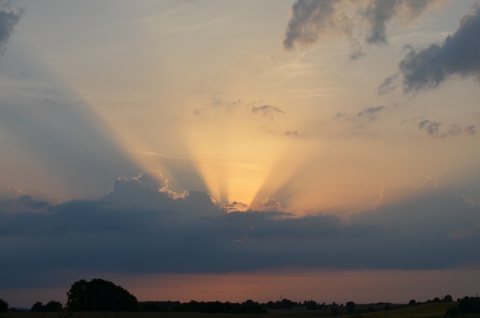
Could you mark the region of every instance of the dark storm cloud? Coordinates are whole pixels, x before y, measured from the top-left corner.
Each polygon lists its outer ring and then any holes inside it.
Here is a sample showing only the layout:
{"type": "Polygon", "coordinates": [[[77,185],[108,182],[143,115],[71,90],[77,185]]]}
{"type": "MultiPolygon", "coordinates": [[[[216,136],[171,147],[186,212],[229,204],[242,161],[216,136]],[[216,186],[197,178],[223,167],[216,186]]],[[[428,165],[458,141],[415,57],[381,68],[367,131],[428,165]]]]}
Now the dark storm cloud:
{"type": "Polygon", "coordinates": [[[465,77],[463,78],[471,77],[480,82],[480,6],[477,5],[471,13],[463,17],[461,21],[458,29],[454,34],[447,37],[441,45],[433,44],[427,48],[419,50],[412,49],[399,64],[399,67],[403,77],[403,88],[405,92],[409,92],[436,88],[446,80],[454,76],[465,77]]]}
{"type": "MultiPolygon", "coordinates": [[[[44,286],[53,282],[70,283],[85,273],[113,272],[122,273],[220,273],[290,267],[379,268],[442,268],[480,260],[478,254],[470,252],[480,244],[480,214],[477,205],[468,202],[448,189],[432,185],[419,189],[409,197],[355,215],[347,221],[327,214],[296,217],[286,212],[270,211],[226,212],[219,209],[207,193],[198,191],[178,195],[168,192],[167,183],[157,172],[150,172],[131,179],[118,179],[112,193],[101,199],[92,201],[76,200],[57,205],[25,197],[0,204],[0,241],[2,270],[0,274],[0,287],[44,286]]],[[[278,207],[278,201],[269,199],[256,204],[258,209],[268,210],[278,207]]]]}
{"type": "Polygon", "coordinates": [[[19,21],[23,13],[23,10],[18,8],[12,7],[11,1],[0,1],[0,53],[4,48],[4,46],[10,37],[14,30],[14,28],[19,21]]]}
{"type": "Polygon", "coordinates": [[[285,49],[293,49],[296,44],[307,45],[317,42],[322,35],[329,33],[340,34],[352,38],[354,48],[350,59],[356,59],[364,55],[359,42],[353,38],[355,32],[361,32],[364,28],[366,35],[365,41],[369,44],[387,44],[387,25],[392,19],[397,17],[407,21],[413,20],[432,4],[441,1],[437,0],[374,0],[362,1],[340,0],[297,0],[292,7],[292,16],[287,27],[283,44],[285,49]]]}

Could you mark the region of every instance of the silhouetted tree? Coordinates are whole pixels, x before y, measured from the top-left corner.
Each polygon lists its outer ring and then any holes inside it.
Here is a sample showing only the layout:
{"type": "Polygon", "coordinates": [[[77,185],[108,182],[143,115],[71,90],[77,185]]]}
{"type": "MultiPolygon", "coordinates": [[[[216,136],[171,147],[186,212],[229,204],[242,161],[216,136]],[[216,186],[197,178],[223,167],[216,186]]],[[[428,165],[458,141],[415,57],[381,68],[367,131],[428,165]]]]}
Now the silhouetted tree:
{"type": "Polygon", "coordinates": [[[346,302],[346,309],[348,314],[353,314],[355,310],[355,303],[353,301],[350,301],[346,302]]]}
{"type": "Polygon", "coordinates": [[[300,304],[296,302],[292,301],[288,299],[282,299],[281,301],[277,301],[275,302],[269,301],[265,306],[270,309],[291,309],[292,307],[299,306],[300,304]]]}
{"type": "Polygon", "coordinates": [[[442,301],[445,302],[452,302],[453,300],[452,296],[451,295],[448,295],[444,296],[444,297],[442,301]]]}
{"type": "Polygon", "coordinates": [[[2,299],[0,299],[0,312],[7,312],[9,308],[9,304],[5,301],[2,299]]]}
{"type": "Polygon", "coordinates": [[[480,298],[478,297],[465,297],[459,301],[458,306],[458,312],[462,314],[469,313],[480,313],[480,298]]]}
{"type": "Polygon", "coordinates": [[[303,306],[305,306],[307,310],[315,310],[319,307],[318,306],[317,302],[316,302],[312,300],[308,300],[310,301],[305,301],[303,302],[303,306]]]}
{"type": "Polygon", "coordinates": [[[44,306],[42,302],[37,302],[31,307],[30,311],[33,312],[43,312],[44,310],[44,306]]]}
{"type": "Polygon", "coordinates": [[[66,306],[69,311],[138,311],[138,302],[136,298],[126,290],[121,287],[116,285],[111,282],[100,279],[94,279],[89,282],[82,280],[75,282],[67,293],[68,298],[66,306]]]}
{"type": "Polygon", "coordinates": [[[332,314],[333,316],[337,316],[338,314],[338,306],[334,301],[331,305],[332,314]]]}
{"type": "Polygon", "coordinates": [[[57,301],[51,300],[45,305],[44,306],[42,302],[37,302],[31,307],[30,311],[33,312],[61,312],[63,308],[63,307],[61,303],[57,301]]]}
{"type": "Polygon", "coordinates": [[[240,305],[237,311],[233,311],[231,312],[242,313],[249,313],[264,314],[268,313],[268,312],[265,307],[254,301],[249,299],[240,305]]]}
{"type": "Polygon", "coordinates": [[[417,304],[416,300],[415,299],[411,299],[413,300],[410,300],[408,304],[410,305],[408,306],[413,306],[417,304]]]}
{"type": "Polygon", "coordinates": [[[193,300],[188,303],[183,303],[173,308],[172,311],[177,312],[189,312],[212,313],[258,313],[264,314],[268,313],[265,307],[251,300],[248,300],[243,303],[232,303],[228,302],[224,303],[218,301],[212,302],[198,302],[193,300]]]}
{"type": "Polygon", "coordinates": [[[63,307],[61,303],[57,301],[51,300],[45,305],[44,310],[46,312],[61,312],[63,308],[63,307]]]}

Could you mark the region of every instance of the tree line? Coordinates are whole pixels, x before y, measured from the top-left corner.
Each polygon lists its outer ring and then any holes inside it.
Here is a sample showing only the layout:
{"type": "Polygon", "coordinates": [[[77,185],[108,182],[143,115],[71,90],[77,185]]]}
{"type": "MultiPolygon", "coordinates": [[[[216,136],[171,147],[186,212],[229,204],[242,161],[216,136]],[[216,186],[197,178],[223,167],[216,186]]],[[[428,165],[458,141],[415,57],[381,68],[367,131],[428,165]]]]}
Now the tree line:
{"type": "MultiPolygon", "coordinates": [[[[139,302],[133,295],[123,288],[103,279],[94,279],[89,282],[82,279],[73,284],[67,294],[67,302],[64,308],[59,301],[52,300],[45,304],[37,301],[29,310],[33,312],[59,312],[63,311],[76,312],[135,312],[139,311],[158,312],[189,312],[212,313],[251,313],[264,314],[271,310],[287,310],[297,307],[302,307],[307,310],[325,310],[334,316],[340,314],[353,314],[366,311],[389,310],[391,303],[380,303],[368,305],[363,305],[361,310],[352,300],[339,305],[334,302],[330,304],[318,303],[312,300],[297,302],[286,299],[274,302],[270,301],[263,304],[250,300],[240,303],[222,302],[218,301],[206,302],[191,301],[182,303],[178,301],[153,301],[139,302]]],[[[446,311],[447,316],[457,316],[461,314],[480,313],[480,297],[465,297],[457,300],[457,304],[446,311]]],[[[437,297],[424,303],[437,302],[453,302],[451,295],[447,295],[441,299],[437,297]]],[[[0,312],[5,312],[9,310],[9,304],[0,298],[0,312]]],[[[411,306],[422,304],[412,299],[407,305],[411,306]]]]}

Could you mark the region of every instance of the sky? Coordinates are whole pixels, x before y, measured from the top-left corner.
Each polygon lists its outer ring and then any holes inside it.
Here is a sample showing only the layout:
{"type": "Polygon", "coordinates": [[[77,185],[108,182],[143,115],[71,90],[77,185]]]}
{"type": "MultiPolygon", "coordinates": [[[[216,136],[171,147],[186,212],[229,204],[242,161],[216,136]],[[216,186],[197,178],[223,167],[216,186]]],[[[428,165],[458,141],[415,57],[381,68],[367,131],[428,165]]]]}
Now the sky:
{"type": "Polygon", "coordinates": [[[182,300],[265,301],[278,299],[363,302],[425,300],[450,294],[455,298],[479,293],[478,284],[470,278],[480,275],[480,38],[480,2],[467,0],[298,0],[230,1],[218,0],[110,0],[102,1],[20,0],[0,2],[0,264],[0,296],[13,306],[30,307],[35,301],[65,300],[68,287],[79,279],[104,278],[121,285],[142,300],[182,300]]]}

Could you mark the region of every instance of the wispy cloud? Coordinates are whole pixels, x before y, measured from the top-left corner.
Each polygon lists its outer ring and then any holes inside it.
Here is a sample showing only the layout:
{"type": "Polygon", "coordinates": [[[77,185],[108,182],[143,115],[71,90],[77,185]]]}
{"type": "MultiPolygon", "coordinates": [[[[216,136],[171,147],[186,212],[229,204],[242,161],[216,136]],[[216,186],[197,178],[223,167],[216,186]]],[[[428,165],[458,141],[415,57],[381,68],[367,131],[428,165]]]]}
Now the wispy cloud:
{"type": "Polygon", "coordinates": [[[269,118],[273,120],[276,114],[285,114],[285,112],[279,108],[272,106],[268,105],[264,105],[262,106],[257,106],[259,107],[253,106],[252,107],[251,112],[255,114],[256,113],[262,114],[264,116],[269,118]]]}
{"type": "Polygon", "coordinates": [[[377,93],[380,95],[385,95],[393,91],[396,87],[396,82],[400,74],[396,73],[384,79],[384,80],[381,85],[377,88],[377,93]]]}
{"type": "Polygon", "coordinates": [[[420,118],[417,123],[418,128],[426,133],[430,136],[435,137],[439,137],[443,138],[454,137],[463,136],[461,135],[471,136],[476,134],[476,125],[463,126],[458,124],[454,124],[446,125],[437,121],[431,120],[424,118],[420,118]]]}
{"type": "Polygon", "coordinates": [[[439,131],[441,125],[439,122],[427,120],[428,119],[423,119],[425,120],[421,120],[418,124],[419,129],[424,130],[429,135],[437,135],[439,131]]]}
{"type": "Polygon", "coordinates": [[[377,107],[372,107],[365,109],[361,111],[357,114],[357,118],[365,118],[369,121],[373,121],[377,119],[377,117],[378,113],[384,110],[386,108],[383,106],[375,106],[377,107]]]}

